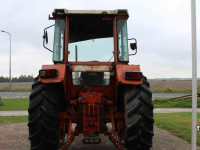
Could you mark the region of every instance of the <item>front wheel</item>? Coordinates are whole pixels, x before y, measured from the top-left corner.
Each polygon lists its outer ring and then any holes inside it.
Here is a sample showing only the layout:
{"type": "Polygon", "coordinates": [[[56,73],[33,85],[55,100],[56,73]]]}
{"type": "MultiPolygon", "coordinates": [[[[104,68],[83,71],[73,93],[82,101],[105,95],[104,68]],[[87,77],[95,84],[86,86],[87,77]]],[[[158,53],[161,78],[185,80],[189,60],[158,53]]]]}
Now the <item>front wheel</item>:
{"type": "Polygon", "coordinates": [[[152,141],[154,133],[153,132],[153,122],[154,124],[153,113],[152,94],[149,89],[149,84],[146,79],[146,77],[143,77],[143,84],[141,85],[136,86],[128,85],[125,89],[124,97],[125,113],[125,147],[129,150],[149,150],[152,145],[152,141]]]}

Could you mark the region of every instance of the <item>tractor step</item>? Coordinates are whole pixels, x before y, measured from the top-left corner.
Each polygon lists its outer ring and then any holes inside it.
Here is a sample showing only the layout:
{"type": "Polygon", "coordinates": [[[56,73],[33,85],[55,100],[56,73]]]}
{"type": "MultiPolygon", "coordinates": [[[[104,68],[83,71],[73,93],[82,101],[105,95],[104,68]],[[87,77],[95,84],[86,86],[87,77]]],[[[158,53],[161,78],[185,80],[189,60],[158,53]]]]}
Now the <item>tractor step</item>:
{"type": "Polygon", "coordinates": [[[86,136],[88,137],[84,137],[82,141],[84,145],[85,144],[100,144],[101,142],[101,138],[96,136],[86,136]]]}

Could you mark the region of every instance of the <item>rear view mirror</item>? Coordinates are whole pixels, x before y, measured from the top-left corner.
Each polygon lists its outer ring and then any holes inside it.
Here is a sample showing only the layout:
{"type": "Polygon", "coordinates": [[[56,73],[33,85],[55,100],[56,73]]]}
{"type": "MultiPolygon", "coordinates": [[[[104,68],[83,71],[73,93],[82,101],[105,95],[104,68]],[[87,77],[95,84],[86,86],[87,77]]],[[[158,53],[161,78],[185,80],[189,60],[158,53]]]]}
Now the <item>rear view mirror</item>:
{"type": "Polygon", "coordinates": [[[48,44],[48,34],[47,29],[45,33],[46,44],[48,44]]]}
{"type": "Polygon", "coordinates": [[[54,52],[45,46],[45,41],[47,45],[48,43],[48,34],[47,29],[48,29],[54,26],[55,25],[52,25],[44,29],[43,42],[43,44],[44,48],[45,48],[51,52],[54,52]]]}
{"type": "Polygon", "coordinates": [[[130,46],[132,50],[138,49],[137,48],[137,47],[136,43],[131,43],[130,46]]]}
{"type": "Polygon", "coordinates": [[[137,40],[134,38],[129,39],[127,40],[134,40],[135,42],[134,43],[130,43],[130,48],[133,50],[135,50],[135,53],[133,54],[129,54],[129,56],[132,55],[136,55],[137,51],[137,40]]]}

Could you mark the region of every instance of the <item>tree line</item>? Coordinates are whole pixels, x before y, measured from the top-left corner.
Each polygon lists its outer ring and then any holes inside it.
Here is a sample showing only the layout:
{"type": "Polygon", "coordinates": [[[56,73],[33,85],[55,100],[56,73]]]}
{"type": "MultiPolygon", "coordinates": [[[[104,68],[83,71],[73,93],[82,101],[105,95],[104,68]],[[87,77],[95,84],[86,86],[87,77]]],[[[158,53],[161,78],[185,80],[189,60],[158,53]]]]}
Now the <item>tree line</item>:
{"type": "MultiPolygon", "coordinates": [[[[34,80],[34,79],[33,75],[21,75],[18,77],[12,77],[12,80],[10,81],[15,82],[33,82],[34,80]]],[[[9,77],[6,77],[0,76],[0,83],[7,82],[9,82],[9,77]]]]}

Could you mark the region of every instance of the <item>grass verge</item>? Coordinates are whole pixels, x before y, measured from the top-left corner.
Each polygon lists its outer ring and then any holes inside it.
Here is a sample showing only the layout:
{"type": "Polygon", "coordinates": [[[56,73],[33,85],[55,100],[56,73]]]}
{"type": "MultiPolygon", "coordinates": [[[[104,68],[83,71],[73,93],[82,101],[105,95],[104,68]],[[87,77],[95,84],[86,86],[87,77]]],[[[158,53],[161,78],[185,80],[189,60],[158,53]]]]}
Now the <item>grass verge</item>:
{"type": "Polygon", "coordinates": [[[28,122],[28,116],[1,116],[0,119],[0,125],[4,125],[12,123],[17,123],[28,122]]]}
{"type": "MultiPolygon", "coordinates": [[[[191,108],[192,106],[192,102],[191,98],[187,99],[184,99],[170,100],[162,98],[158,98],[158,99],[153,100],[154,108],[191,108]]],[[[2,101],[3,105],[0,105],[0,111],[18,110],[27,110],[28,108],[29,103],[29,99],[25,98],[20,98],[16,99],[2,99],[2,101]]],[[[197,101],[197,107],[200,108],[200,98],[198,98],[197,101]]]]}
{"type": "Polygon", "coordinates": [[[0,105],[0,111],[4,111],[15,110],[27,110],[28,108],[29,103],[29,99],[25,98],[20,98],[18,99],[2,99],[2,101],[3,105],[0,105]]]}
{"type": "MultiPolygon", "coordinates": [[[[192,100],[191,98],[187,99],[182,99],[170,100],[163,98],[160,98],[153,100],[154,108],[192,108],[192,100]]],[[[200,108],[200,98],[198,98],[197,101],[197,107],[200,108]]]]}
{"type": "MultiPolygon", "coordinates": [[[[191,143],[191,122],[192,114],[190,113],[173,113],[171,114],[154,114],[155,124],[158,127],[167,130],[173,134],[174,135],[185,140],[190,143],[191,143]]],[[[200,132],[197,132],[197,145],[200,145],[200,132]]],[[[197,125],[200,125],[200,113],[198,113],[197,118],[197,125]]]]}

